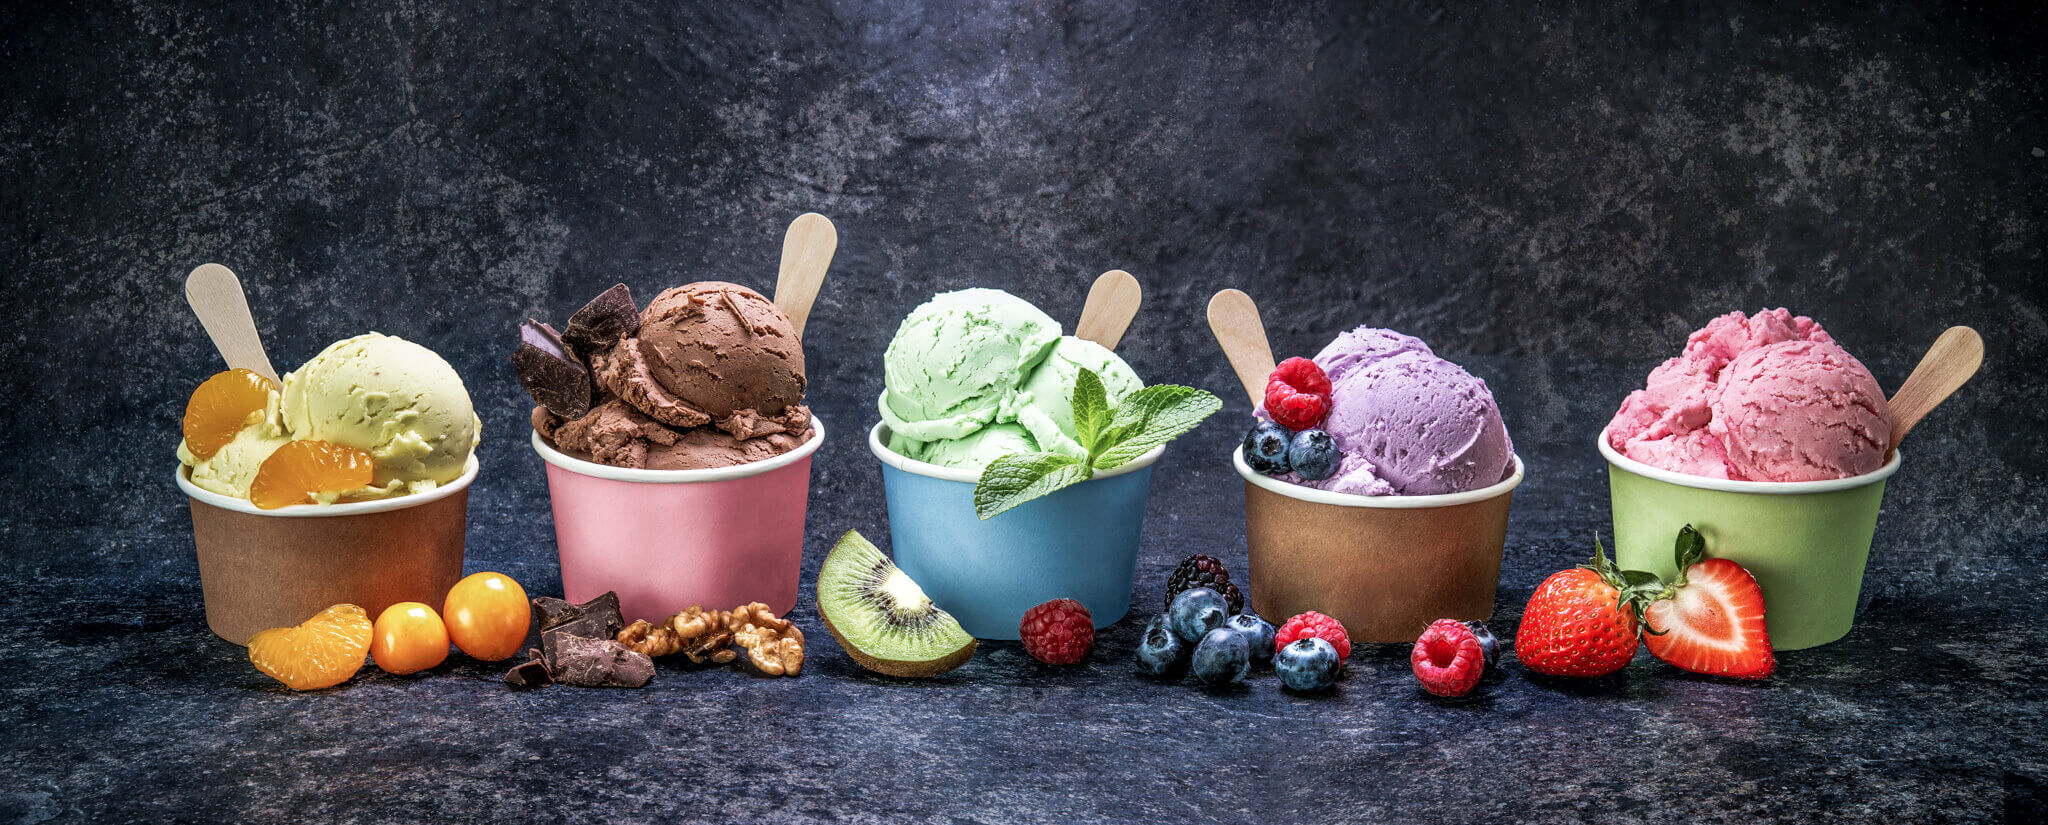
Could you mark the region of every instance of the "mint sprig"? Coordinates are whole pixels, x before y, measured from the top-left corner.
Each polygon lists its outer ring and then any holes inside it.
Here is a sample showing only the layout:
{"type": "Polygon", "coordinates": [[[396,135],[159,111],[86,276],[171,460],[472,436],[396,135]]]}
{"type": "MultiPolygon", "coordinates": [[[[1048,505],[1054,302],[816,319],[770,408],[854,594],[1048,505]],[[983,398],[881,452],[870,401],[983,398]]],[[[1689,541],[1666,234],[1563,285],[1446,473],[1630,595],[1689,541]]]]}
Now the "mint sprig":
{"type": "Polygon", "coordinates": [[[1092,467],[1079,459],[1062,453],[1040,452],[1008,455],[998,459],[985,467],[975,489],[975,507],[980,519],[985,520],[1026,502],[1092,477],[1092,467]]]}
{"type": "Polygon", "coordinates": [[[1072,402],[1076,439],[1087,452],[1085,459],[1057,452],[1018,453],[1000,458],[986,466],[976,485],[974,500],[978,518],[985,520],[1031,500],[1092,478],[1095,472],[1118,468],[1192,430],[1221,407],[1221,400],[1207,391],[1176,385],[1152,385],[1135,391],[1112,409],[1099,374],[1082,367],[1074,388],[1072,402]]]}

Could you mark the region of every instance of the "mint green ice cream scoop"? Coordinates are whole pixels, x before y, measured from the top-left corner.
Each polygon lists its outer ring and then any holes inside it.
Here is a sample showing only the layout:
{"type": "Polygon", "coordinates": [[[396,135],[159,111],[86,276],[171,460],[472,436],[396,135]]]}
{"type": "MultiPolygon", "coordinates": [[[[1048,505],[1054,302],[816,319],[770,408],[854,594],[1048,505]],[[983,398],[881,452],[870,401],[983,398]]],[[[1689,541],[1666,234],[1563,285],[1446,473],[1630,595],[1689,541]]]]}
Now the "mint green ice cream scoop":
{"type": "Polygon", "coordinates": [[[977,288],[939,294],[913,311],[900,326],[884,356],[885,388],[877,405],[890,434],[888,448],[906,457],[948,467],[979,468],[1002,456],[1020,452],[1057,451],[1079,456],[1081,447],[1074,437],[1070,394],[1083,366],[1100,374],[1112,404],[1143,385],[1134,372],[1112,352],[1092,342],[1062,335],[1059,323],[1028,302],[1001,290],[977,288]]]}

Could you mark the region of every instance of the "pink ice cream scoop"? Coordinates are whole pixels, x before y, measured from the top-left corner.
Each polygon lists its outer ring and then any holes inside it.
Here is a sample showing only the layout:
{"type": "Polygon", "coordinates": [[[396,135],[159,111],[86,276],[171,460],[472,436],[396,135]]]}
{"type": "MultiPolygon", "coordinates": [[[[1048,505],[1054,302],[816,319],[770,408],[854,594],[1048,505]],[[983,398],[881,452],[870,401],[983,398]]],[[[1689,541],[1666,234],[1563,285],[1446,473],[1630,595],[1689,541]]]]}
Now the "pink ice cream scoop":
{"type": "Polygon", "coordinates": [[[1313,359],[1332,380],[1331,410],[1323,425],[1343,454],[1335,475],[1311,482],[1289,474],[1285,479],[1314,488],[1357,495],[1425,495],[1462,492],[1499,483],[1511,472],[1513,449],[1495,400],[1485,383],[1462,368],[1435,355],[1421,340],[1392,331],[1363,326],[1338,336],[1313,359]]]}
{"type": "Polygon", "coordinates": [[[1631,459],[1674,472],[1732,480],[1801,481],[1841,478],[1873,471],[1881,465],[1890,437],[1890,409],[1872,374],[1811,319],[1776,308],[1751,317],[1737,311],[1715,319],[1690,337],[1684,352],[1650,372],[1645,388],[1629,394],[1605,432],[1611,446],[1631,459]]]}
{"type": "Polygon", "coordinates": [[[1717,429],[1725,432],[1731,477],[1771,481],[1801,481],[1840,478],[1875,471],[1883,465],[1891,433],[1889,406],[1880,386],[1866,367],[1835,343],[1793,341],[1759,347],[1743,353],[1727,369],[1719,399],[1717,429]]]}

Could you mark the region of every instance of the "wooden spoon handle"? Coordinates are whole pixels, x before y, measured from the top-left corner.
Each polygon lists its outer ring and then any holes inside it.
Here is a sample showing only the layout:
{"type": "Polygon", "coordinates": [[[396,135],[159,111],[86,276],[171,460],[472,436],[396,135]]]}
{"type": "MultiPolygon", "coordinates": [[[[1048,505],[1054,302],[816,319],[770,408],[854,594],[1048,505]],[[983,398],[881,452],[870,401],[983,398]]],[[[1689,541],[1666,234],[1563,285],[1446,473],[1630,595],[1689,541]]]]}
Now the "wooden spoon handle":
{"type": "Polygon", "coordinates": [[[1076,331],[1076,337],[1092,341],[1108,349],[1114,350],[1129,327],[1142,302],[1142,290],[1136,279],[1125,271],[1118,269],[1105,272],[1095,280],[1087,297],[1076,331]]]}
{"type": "Polygon", "coordinates": [[[188,302],[230,368],[248,369],[275,382],[279,379],[263,347],[242,287],[234,273],[223,265],[208,263],[195,268],[188,277],[186,288],[188,302]]]}
{"type": "Polygon", "coordinates": [[[1266,380],[1276,366],[1257,307],[1248,295],[1236,289],[1226,289],[1213,296],[1208,307],[1208,318],[1211,329],[1254,407],[1262,404],[1266,380]]]}
{"type": "Polygon", "coordinates": [[[1983,343],[1980,335],[1969,326],[1956,326],[1948,329],[1936,340],[1913,371],[1889,401],[1892,418],[1892,444],[1887,453],[1887,460],[1914,427],[1976,373],[1983,361],[1983,343]]]}
{"type": "Polygon", "coordinates": [[[837,241],[836,228],[825,216],[815,213],[806,213],[793,220],[786,232],[777,284],[773,301],[789,318],[798,337],[802,337],[807,320],[835,252],[837,241]]]}

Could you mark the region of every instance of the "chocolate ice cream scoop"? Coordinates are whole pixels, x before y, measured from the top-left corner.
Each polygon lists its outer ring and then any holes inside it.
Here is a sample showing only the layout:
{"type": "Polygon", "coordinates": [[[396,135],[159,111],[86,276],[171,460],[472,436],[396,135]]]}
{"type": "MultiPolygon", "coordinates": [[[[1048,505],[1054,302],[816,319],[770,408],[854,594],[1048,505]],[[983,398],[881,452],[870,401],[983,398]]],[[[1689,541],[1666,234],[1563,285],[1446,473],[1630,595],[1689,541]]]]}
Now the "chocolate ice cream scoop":
{"type": "Polygon", "coordinates": [[[734,466],[771,458],[802,445],[804,438],[781,432],[745,439],[715,428],[703,427],[678,431],[658,423],[617,398],[608,398],[582,417],[561,422],[544,407],[536,407],[531,421],[539,433],[562,451],[606,465],[635,469],[684,470],[734,466]]]}
{"type": "Polygon", "coordinates": [[[700,282],[666,290],[647,305],[636,332],[621,339],[610,351],[592,357],[599,386],[658,422],[685,429],[711,424],[741,440],[783,432],[799,433],[809,428],[809,412],[801,406],[806,385],[801,344],[788,318],[766,297],[742,286],[723,282],[700,282]]]}

